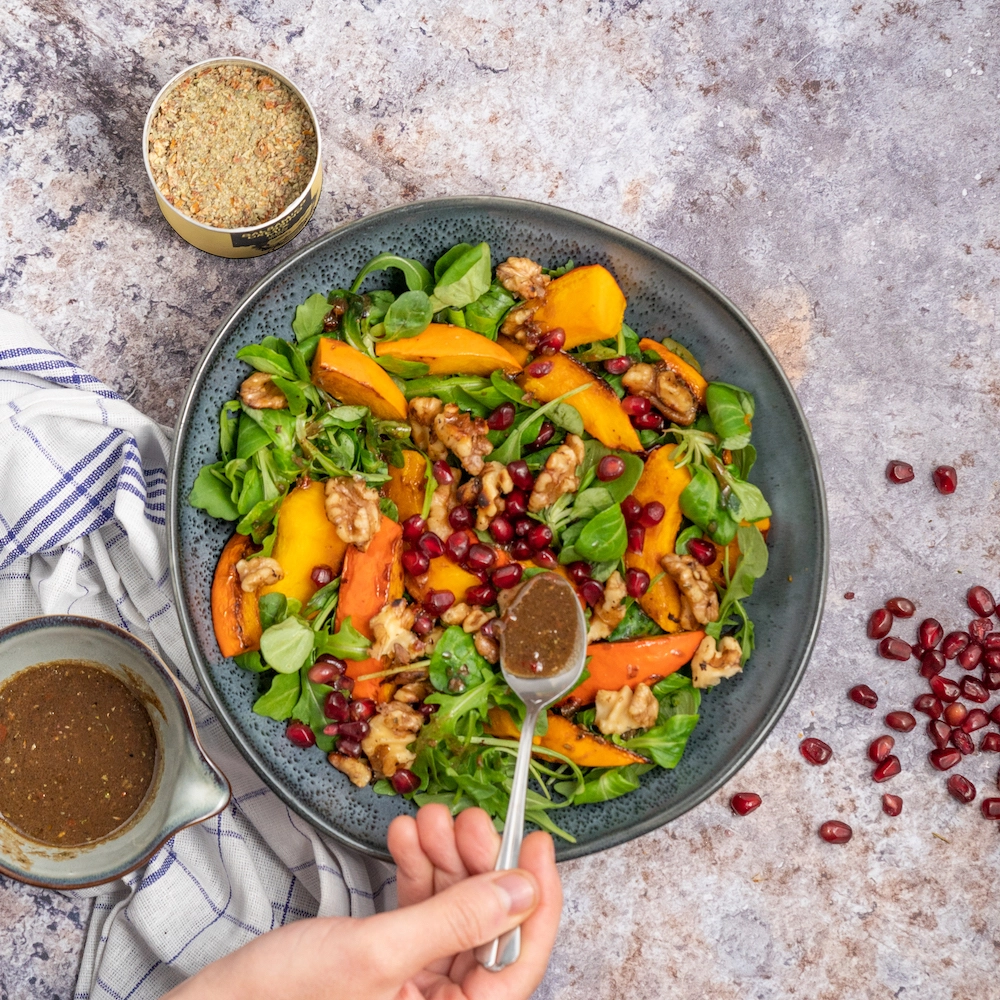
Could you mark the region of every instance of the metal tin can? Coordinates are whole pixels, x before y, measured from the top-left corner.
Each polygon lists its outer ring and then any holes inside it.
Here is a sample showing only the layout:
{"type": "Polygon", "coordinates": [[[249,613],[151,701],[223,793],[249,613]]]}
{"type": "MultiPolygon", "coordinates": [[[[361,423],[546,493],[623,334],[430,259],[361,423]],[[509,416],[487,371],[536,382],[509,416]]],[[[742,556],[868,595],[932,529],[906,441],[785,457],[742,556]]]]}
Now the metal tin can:
{"type": "Polygon", "coordinates": [[[230,258],[242,258],[262,255],[283,246],[302,230],[314,212],[322,189],[322,160],[321,139],[317,119],[312,105],[292,81],[266,64],[246,58],[233,57],[205,60],[184,69],[167,82],[154,99],[147,114],[142,139],[143,161],[159,207],[165,219],[182,238],[199,249],[215,255],[230,258]],[[253,227],[229,229],[216,228],[197,221],[177,209],[166,200],[155,182],[149,160],[149,133],[155,114],[170,91],[185,79],[205,69],[219,65],[236,65],[249,67],[266,72],[285,86],[302,101],[312,121],[317,141],[316,160],[308,185],[278,216],[253,227]]]}

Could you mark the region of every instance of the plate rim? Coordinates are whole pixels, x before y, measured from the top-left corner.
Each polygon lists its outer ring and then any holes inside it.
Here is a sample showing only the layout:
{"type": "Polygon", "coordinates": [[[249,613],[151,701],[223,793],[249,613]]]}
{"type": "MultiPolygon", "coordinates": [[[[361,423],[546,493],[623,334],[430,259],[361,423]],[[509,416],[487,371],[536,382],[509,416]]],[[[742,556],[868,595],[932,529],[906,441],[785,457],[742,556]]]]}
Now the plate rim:
{"type": "Polygon", "coordinates": [[[214,685],[199,646],[186,604],[182,601],[180,557],[179,512],[182,505],[179,495],[180,462],[176,459],[185,445],[198,392],[226,336],[271,285],[320,247],[376,221],[422,208],[494,210],[498,207],[520,209],[590,227],[606,237],[645,254],[652,254],[700,287],[735,319],[765,355],[786,391],[802,429],[819,501],[819,577],[818,604],[803,652],[786,688],[747,742],[712,780],[685,795],[670,807],[636,824],[610,831],[586,843],[556,844],[557,861],[565,861],[600,852],[659,829],[698,806],[735,776],[764,743],[790,704],[811,661],[825,609],[829,579],[829,515],[821,461],[806,415],[791,382],[767,342],[745,314],[711,282],[675,256],[623,230],[578,212],[535,200],[489,195],[461,195],[417,200],[382,209],[333,227],[307,244],[266,273],[236,302],[213,333],[192,373],[177,417],[168,478],[167,526],[170,579],[182,634],[205,698],[243,758],[280,800],[319,830],[345,846],[372,858],[392,862],[391,854],[371,847],[335,827],[329,820],[288,792],[236,726],[214,685]]]}

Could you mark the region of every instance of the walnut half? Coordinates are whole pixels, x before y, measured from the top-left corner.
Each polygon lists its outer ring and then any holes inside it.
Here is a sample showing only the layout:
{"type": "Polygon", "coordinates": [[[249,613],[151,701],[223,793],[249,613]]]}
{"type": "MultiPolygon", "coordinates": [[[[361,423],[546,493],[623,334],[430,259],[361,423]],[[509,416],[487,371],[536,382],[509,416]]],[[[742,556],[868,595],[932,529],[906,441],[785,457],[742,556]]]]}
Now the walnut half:
{"type": "Polygon", "coordinates": [[[365,787],[370,783],[372,776],[372,770],[363,760],[332,752],[328,754],[328,762],[334,767],[346,775],[353,784],[358,787],[365,787]]]}
{"type": "Polygon", "coordinates": [[[366,551],[371,540],[378,530],[381,518],[378,493],[366,484],[363,478],[342,476],[328,479],[325,486],[325,507],[328,520],[332,523],[338,536],[344,543],[356,545],[362,552],[366,551]]]}
{"type": "Polygon", "coordinates": [[[626,684],[618,691],[598,691],[595,698],[595,724],[603,735],[622,734],[632,730],[649,728],[656,724],[659,712],[659,705],[650,688],[641,682],[634,691],[626,684]]]}
{"type": "Polygon", "coordinates": [[[654,365],[643,363],[633,365],[622,377],[622,385],[633,394],[646,398],[671,421],[686,427],[697,419],[698,407],[694,394],[686,382],[663,362],[658,362],[654,365]]]}
{"type": "Polygon", "coordinates": [[[240,580],[241,588],[245,593],[252,593],[264,587],[280,581],[284,576],[284,571],[280,565],[275,559],[268,557],[254,557],[248,560],[238,560],[235,568],[240,580]]]}
{"type": "Polygon", "coordinates": [[[286,396],[274,383],[271,375],[264,372],[255,372],[244,380],[240,387],[240,399],[247,406],[253,409],[282,409],[287,408],[288,404],[286,396]]]}
{"type": "Polygon", "coordinates": [[[706,688],[716,686],[722,679],[729,678],[742,671],[741,659],[742,651],[738,642],[733,636],[723,636],[717,648],[715,639],[707,635],[699,645],[691,662],[692,683],[695,688],[706,688]]]}
{"type": "Polygon", "coordinates": [[[660,560],[663,568],[678,586],[682,595],[682,627],[688,628],[688,623],[684,620],[685,612],[694,619],[693,629],[698,624],[706,624],[718,620],[719,606],[717,591],[706,568],[699,563],[691,555],[680,556],[674,553],[669,553],[660,560]]]}
{"type": "Polygon", "coordinates": [[[549,276],[544,274],[541,265],[531,259],[522,257],[511,257],[496,267],[496,278],[504,288],[524,300],[544,298],[547,286],[551,280],[549,276]]]}
{"type": "Polygon", "coordinates": [[[585,453],[582,439],[575,434],[569,433],[564,441],[547,459],[535,482],[528,504],[528,511],[535,513],[549,506],[566,493],[575,492],[579,487],[579,480],[576,474],[577,467],[584,461],[585,453]]]}

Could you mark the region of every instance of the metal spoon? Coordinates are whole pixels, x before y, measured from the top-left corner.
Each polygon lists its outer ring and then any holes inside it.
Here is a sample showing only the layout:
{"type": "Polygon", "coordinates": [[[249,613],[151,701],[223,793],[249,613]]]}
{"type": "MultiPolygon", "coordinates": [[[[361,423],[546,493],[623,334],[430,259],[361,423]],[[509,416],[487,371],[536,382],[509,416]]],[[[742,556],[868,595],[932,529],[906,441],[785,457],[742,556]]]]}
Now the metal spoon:
{"type": "MultiPolygon", "coordinates": [[[[562,577],[549,573],[535,577],[524,585],[505,615],[507,630],[516,622],[518,607],[532,598],[532,593],[544,580],[550,600],[564,601],[573,608],[575,625],[570,654],[556,671],[545,676],[525,676],[509,670],[505,640],[506,630],[500,634],[500,660],[503,676],[512,691],[520,697],[526,708],[525,718],[520,735],[518,751],[501,846],[495,868],[499,871],[517,867],[524,830],[526,795],[535,725],[541,712],[577,686],[586,660],[586,623],[580,603],[572,586],[562,577]]],[[[475,950],[475,958],[488,970],[499,971],[517,960],[520,953],[520,928],[516,927],[511,931],[475,950]]]]}

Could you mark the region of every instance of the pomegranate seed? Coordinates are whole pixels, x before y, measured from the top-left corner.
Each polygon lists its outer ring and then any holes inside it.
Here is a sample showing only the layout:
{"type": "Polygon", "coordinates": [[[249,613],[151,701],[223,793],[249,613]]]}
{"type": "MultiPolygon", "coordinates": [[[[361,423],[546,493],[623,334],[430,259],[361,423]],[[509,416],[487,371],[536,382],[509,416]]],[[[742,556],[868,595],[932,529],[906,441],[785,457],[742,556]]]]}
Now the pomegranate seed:
{"type": "Polygon", "coordinates": [[[642,570],[634,568],[630,568],[626,571],[625,578],[626,591],[630,597],[637,598],[642,597],[646,592],[650,584],[650,578],[649,574],[642,570]]]}
{"type": "Polygon", "coordinates": [[[944,721],[951,727],[961,726],[969,714],[966,705],[956,702],[947,706],[944,711],[943,716],[944,721]]]}
{"type": "Polygon", "coordinates": [[[1000,690],[1000,671],[984,671],[983,678],[983,682],[987,689],[991,691],[1000,690]]]}
{"type": "Polygon", "coordinates": [[[951,735],[951,727],[941,720],[930,720],[927,727],[928,736],[938,749],[942,749],[946,747],[951,735]]]}
{"type": "Polygon", "coordinates": [[[925,678],[929,678],[943,671],[946,666],[946,660],[942,652],[936,649],[928,649],[921,658],[921,662],[920,675],[925,678]]]}
{"type": "Polygon", "coordinates": [[[903,799],[899,796],[886,793],[882,795],[882,808],[884,813],[894,817],[900,815],[903,805],[903,799]]]}
{"type": "Polygon", "coordinates": [[[643,510],[643,505],[632,495],[628,495],[621,503],[621,510],[628,526],[637,525],[643,510]]]}
{"type": "Polygon", "coordinates": [[[938,770],[943,771],[947,770],[956,765],[961,761],[962,755],[959,750],[951,748],[942,748],[931,751],[928,756],[932,766],[938,770]]]}
{"type": "Polygon", "coordinates": [[[521,517],[514,523],[515,535],[520,538],[525,537],[537,522],[529,517],[521,517]]]}
{"type": "Polygon", "coordinates": [[[800,744],[800,752],[803,757],[812,764],[819,766],[824,765],[830,760],[833,754],[832,749],[829,745],[819,739],[810,737],[803,740],[800,744]]]}
{"type": "Polygon", "coordinates": [[[891,729],[902,732],[908,732],[914,729],[916,725],[916,721],[913,715],[908,712],[902,711],[895,711],[887,714],[885,718],[885,722],[891,729]]]}
{"type": "Polygon", "coordinates": [[[1000,632],[990,632],[984,637],[983,644],[987,651],[1000,651],[1000,632]]]}
{"type": "Polygon", "coordinates": [[[947,790],[952,797],[965,804],[971,803],[976,798],[976,790],[971,781],[959,774],[954,774],[949,777],[946,783],[947,790]]]}
{"type": "Polygon", "coordinates": [[[526,538],[528,542],[534,549],[539,550],[550,545],[553,539],[553,532],[548,526],[542,523],[535,523],[528,532],[526,538]]]}
{"type": "Polygon", "coordinates": [[[659,413],[653,412],[647,412],[634,417],[632,422],[635,427],[639,429],[652,430],[658,430],[662,428],[664,422],[663,418],[659,413]]]}
{"type": "Polygon", "coordinates": [[[537,451],[545,447],[555,434],[555,427],[550,421],[543,421],[537,436],[534,441],[527,446],[527,450],[532,451],[537,451]]]}
{"type": "Polygon", "coordinates": [[[892,615],[884,608],[879,608],[872,612],[868,622],[867,631],[868,637],[872,639],[881,639],[889,634],[892,626],[892,615]]]}
{"type": "Polygon", "coordinates": [[[987,819],[1000,819],[1000,798],[987,798],[982,801],[981,806],[982,816],[987,819]]]}
{"type": "Polygon", "coordinates": [[[439,536],[433,532],[428,531],[423,533],[417,541],[417,549],[429,558],[435,558],[444,554],[444,544],[439,536]]]}
{"type": "Polygon", "coordinates": [[[496,554],[494,550],[488,546],[480,543],[477,543],[470,546],[466,559],[466,566],[472,572],[485,572],[490,570],[496,562],[496,554]]]}
{"type": "Polygon", "coordinates": [[[340,738],[337,743],[336,752],[340,754],[354,758],[361,757],[362,748],[360,742],[347,738],[340,738]]]}
{"type": "Polygon", "coordinates": [[[516,489],[506,496],[505,501],[504,513],[509,517],[516,518],[526,515],[528,499],[522,490],[516,489]]]}
{"type": "Polygon", "coordinates": [[[762,802],[760,795],[750,792],[742,792],[734,794],[731,798],[730,803],[732,811],[738,815],[745,816],[759,807],[762,802]]]}
{"type": "Polygon", "coordinates": [[[566,334],[564,329],[557,327],[550,331],[535,347],[535,353],[544,356],[550,356],[555,354],[562,350],[566,341],[566,334]]]}
{"type": "Polygon", "coordinates": [[[974,677],[970,676],[965,676],[960,683],[961,697],[968,701],[979,703],[984,703],[989,700],[990,696],[988,689],[981,681],[974,677]]]}
{"type": "Polygon", "coordinates": [[[515,586],[520,582],[524,568],[519,563],[515,562],[494,570],[491,578],[493,585],[499,589],[509,589],[515,586]]]}
{"type": "Polygon", "coordinates": [[[636,395],[628,395],[621,400],[621,406],[629,416],[636,417],[644,415],[649,413],[651,409],[651,403],[647,398],[636,395]]]}
{"type": "Polygon", "coordinates": [[[331,667],[334,673],[329,676],[342,675],[346,672],[347,666],[346,662],[342,659],[331,654],[322,654],[317,657],[314,665],[325,665],[331,667]]]}
{"type": "Polygon", "coordinates": [[[440,485],[447,485],[452,483],[455,479],[455,475],[449,464],[443,460],[438,460],[433,463],[432,468],[432,472],[435,479],[440,485]]]}
{"type": "Polygon", "coordinates": [[[487,419],[487,425],[490,430],[501,431],[506,430],[511,427],[514,421],[516,412],[514,405],[509,402],[505,402],[498,407],[491,413],[487,419]]]}
{"type": "Polygon", "coordinates": [[[878,701],[878,697],[876,692],[868,686],[861,684],[851,688],[848,693],[850,698],[856,703],[868,709],[874,709],[877,705],[878,701]]]}
{"type": "Polygon", "coordinates": [[[993,670],[1000,669],[1000,649],[987,649],[983,656],[984,669],[989,669],[993,670]]]}
{"type": "Polygon", "coordinates": [[[327,684],[343,672],[339,670],[333,665],[328,663],[323,663],[317,662],[312,665],[308,672],[308,677],[310,681],[316,684],[327,684]]]}
{"type": "Polygon", "coordinates": [[[331,567],[327,565],[317,565],[311,570],[310,578],[313,584],[318,588],[324,587],[332,581],[334,574],[331,567]]]}
{"type": "Polygon", "coordinates": [[[496,602],[496,590],[489,584],[484,583],[473,586],[467,589],[465,599],[466,603],[475,606],[487,606],[496,602]]]}
{"type": "Polygon", "coordinates": [[[940,701],[932,694],[925,693],[917,696],[914,701],[913,706],[915,710],[928,715],[933,719],[939,719],[943,712],[943,707],[940,701]]]}
{"type": "Polygon", "coordinates": [[[704,566],[709,566],[716,560],[716,548],[714,544],[709,541],[702,539],[690,539],[687,544],[688,553],[699,563],[704,566]]]}
{"type": "Polygon", "coordinates": [[[349,722],[339,724],[339,735],[353,740],[362,741],[368,734],[370,730],[368,722],[363,719],[356,719],[349,722]]]}
{"type": "Polygon", "coordinates": [[[927,618],[921,622],[918,628],[918,639],[921,645],[926,649],[933,649],[940,643],[944,633],[940,622],[933,618],[927,618]]]}
{"type": "Polygon", "coordinates": [[[429,634],[434,628],[434,619],[429,614],[423,613],[418,613],[415,618],[411,630],[418,636],[423,637],[429,634]]]}
{"type": "Polygon", "coordinates": [[[552,549],[546,547],[535,552],[532,557],[533,561],[539,566],[553,570],[559,566],[558,558],[552,549]]]}
{"type": "Polygon", "coordinates": [[[419,514],[414,514],[401,523],[403,540],[413,545],[426,530],[426,522],[419,514]]]}
{"type": "Polygon", "coordinates": [[[573,582],[579,586],[587,580],[591,579],[591,567],[587,562],[581,561],[573,561],[566,568],[573,582]]]}
{"type": "Polygon", "coordinates": [[[514,529],[512,524],[508,518],[503,515],[498,515],[489,523],[489,532],[492,538],[499,544],[506,544],[513,540],[514,536],[514,529]]]}
{"type": "Polygon", "coordinates": [[[886,471],[886,476],[891,483],[900,484],[912,481],[914,477],[914,472],[913,468],[910,464],[899,461],[890,461],[887,466],[886,471]]]}
{"type": "Polygon", "coordinates": [[[517,560],[530,560],[534,552],[529,545],[523,538],[518,538],[511,546],[510,551],[513,558],[517,560]]]}
{"type": "Polygon", "coordinates": [[[893,737],[887,734],[878,737],[869,744],[868,751],[869,760],[877,764],[881,763],[888,758],[891,752],[894,747],[895,741],[893,737]]]}
{"type": "Polygon", "coordinates": [[[601,459],[598,465],[596,472],[597,478],[603,482],[612,481],[619,478],[625,471],[625,464],[623,459],[615,455],[608,455],[601,459]]]}
{"type": "Polygon", "coordinates": [[[984,643],[987,634],[989,634],[993,626],[992,620],[988,618],[976,618],[969,622],[968,630],[973,641],[981,645],[984,643]]]}
{"type": "Polygon", "coordinates": [[[429,565],[429,559],[425,554],[415,549],[411,549],[403,552],[401,560],[405,570],[412,576],[419,576],[427,572],[429,565]]]}
{"type": "Polygon", "coordinates": [[[995,724],[1000,725],[1000,703],[989,712],[991,721],[995,724]]]}
{"type": "Polygon", "coordinates": [[[912,644],[910,647],[912,655],[917,659],[920,660],[927,651],[925,648],[918,644],[912,644]]]}
{"type": "Polygon", "coordinates": [[[983,728],[989,724],[989,716],[983,709],[975,708],[968,712],[967,717],[961,725],[962,730],[968,734],[983,728]]]}
{"type": "Polygon", "coordinates": [[[445,554],[452,562],[459,563],[466,559],[470,546],[469,534],[464,530],[457,530],[450,535],[445,543],[445,554]]]}
{"type": "Polygon", "coordinates": [[[302,748],[307,748],[313,746],[316,741],[315,735],[310,727],[304,723],[296,721],[289,724],[285,733],[286,737],[296,746],[302,748]]]}
{"type": "Polygon", "coordinates": [[[641,514],[638,520],[639,525],[645,528],[650,529],[654,527],[660,523],[665,515],[665,508],[663,504],[658,501],[651,501],[645,505],[641,514]]]}
{"type": "Polygon", "coordinates": [[[967,632],[955,631],[946,635],[942,643],[942,651],[947,660],[953,659],[970,643],[970,637],[967,632]]]}
{"type": "Polygon", "coordinates": [[[350,697],[356,681],[345,674],[338,677],[333,681],[333,686],[347,697],[350,697]]]}
{"type": "Polygon", "coordinates": [[[881,640],[878,649],[880,655],[884,658],[900,661],[905,661],[909,659],[911,655],[911,650],[910,645],[903,640],[896,637],[889,636],[881,640]]]}
{"type": "Polygon", "coordinates": [[[603,367],[609,374],[616,375],[624,374],[633,365],[633,360],[626,356],[620,356],[614,358],[608,359],[603,362],[603,367]]]}
{"type": "Polygon", "coordinates": [[[440,705],[434,704],[422,703],[414,707],[423,715],[425,721],[429,721],[432,715],[439,710],[440,705]]]}
{"type": "Polygon", "coordinates": [[[975,643],[971,643],[960,651],[957,657],[957,664],[966,670],[973,670],[978,664],[982,656],[982,647],[975,643]]]}
{"type": "Polygon", "coordinates": [[[639,526],[629,527],[627,534],[627,551],[634,554],[641,554],[645,543],[645,529],[639,526]]]}
{"type": "Polygon", "coordinates": [[[395,791],[399,794],[404,795],[415,791],[420,787],[421,781],[413,772],[405,768],[399,768],[394,773],[390,780],[395,791]]]}
{"type": "Polygon", "coordinates": [[[953,702],[957,700],[961,692],[959,685],[954,681],[939,674],[931,678],[929,682],[933,693],[943,702],[953,702]]]}
{"type": "Polygon", "coordinates": [[[443,589],[441,590],[431,590],[424,599],[424,604],[430,614],[437,618],[455,604],[455,595],[451,590],[443,589]]]}
{"type": "Polygon", "coordinates": [[[555,364],[551,361],[545,360],[540,360],[529,364],[525,369],[526,374],[531,378],[540,379],[550,374],[555,364]]]}
{"type": "Polygon", "coordinates": [[[332,723],[327,725],[323,729],[323,735],[334,736],[339,735],[340,723],[332,723]]]}
{"type": "Polygon", "coordinates": [[[468,507],[464,505],[458,505],[449,512],[448,519],[450,527],[456,531],[462,531],[471,529],[474,521],[474,516],[472,510],[468,507]]]}
{"type": "Polygon", "coordinates": [[[581,585],[579,589],[580,594],[589,606],[593,607],[600,603],[603,599],[604,593],[604,588],[599,582],[592,580],[588,580],[581,585]]]}
{"type": "Polygon", "coordinates": [[[884,761],[875,768],[872,774],[872,780],[879,784],[900,773],[901,769],[899,758],[893,755],[887,757],[884,761]]]}
{"type": "Polygon", "coordinates": [[[517,460],[507,464],[507,470],[512,480],[514,487],[526,491],[530,491],[534,485],[534,479],[524,460],[517,460]]]}
{"type": "Polygon", "coordinates": [[[853,837],[853,831],[849,825],[841,821],[833,820],[822,823],[819,829],[819,834],[822,839],[831,844],[845,844],[853,837]]]}
{"type": "Polygon", "coordinates": [[[907,618],[912,617],[915,612],[916,608],[913,602],[903,597],[896,597],[887,601],[885,606],[888,611],[896,617],[907,618]]]}
{"type": "Polygon", "coordinates": [[[974,753],[975,748],[970,736],[960,729],[953,729],[951,734],[950,741],[955,748],[963,755],[969,755],[974,753]]]}
{"type": "Polygon", "coordinates": [[[326,698],[323,711],[325,717],[336,722],[345,722],[349,720],[350,716],[350,710],[348,700],[344,694],[340,691],[332,691],[326,698]]]}
{"type": "Polygon", "coordinates": [[[953,494],[956,490],[957,486],[957,473],[954,467],[948,466],[939,466],[933,470],[932,476],[934,484],[940,494],[947,495],[953,494]]]}
{"type": "Polygon", "coordinates": [[[845,600],[853,600],[855,597],[855,593],[850,591],[845,592],[843,596],[845,600]]]}
{"type": "Polygon", "coordinates": [[[988,752],[1000,752],[1000,733],[990,732],[984,735],[980,745],[980,750],[988,752]]]}

